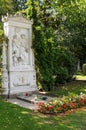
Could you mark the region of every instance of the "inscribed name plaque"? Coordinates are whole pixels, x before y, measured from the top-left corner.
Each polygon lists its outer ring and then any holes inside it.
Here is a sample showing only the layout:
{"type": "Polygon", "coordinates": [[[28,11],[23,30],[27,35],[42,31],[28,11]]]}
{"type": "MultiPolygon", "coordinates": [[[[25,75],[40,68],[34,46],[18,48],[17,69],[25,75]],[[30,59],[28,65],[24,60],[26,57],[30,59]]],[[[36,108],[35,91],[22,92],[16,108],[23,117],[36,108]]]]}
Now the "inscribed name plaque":
{"type": "MultiPolygon", "coordinates": [[[[4,33],[7,38],[8,38],[8,42],[4,44],[8,45],[7,46],[5,50],[6,50],[5,54],[3,54],[3,59],[6,58],[7,60],[5,61],[6,63],[3,62],[3,66],[4,66],[5,63],[5,69],[3,67],[3,78],[4,79],[5,76],[6,78],[4,70],[5,72],[6,70],[6,74],[8,77],[8,85],[6,86],[3,86],[4,89],[4,94],[8,94],[9,92],[10,96],[12,94],[22,93],[24,92],[35,91],[37,90],[36,83],[36,74],[34,64],[34,56],[32,46],[32,21],[27,20],[27,19],[22,16],[9,16],[4,18],[3,17],[4,27],[4,33]]],[[[3,85],[5,84],[5,81],[3,80],[3,85]]]]}

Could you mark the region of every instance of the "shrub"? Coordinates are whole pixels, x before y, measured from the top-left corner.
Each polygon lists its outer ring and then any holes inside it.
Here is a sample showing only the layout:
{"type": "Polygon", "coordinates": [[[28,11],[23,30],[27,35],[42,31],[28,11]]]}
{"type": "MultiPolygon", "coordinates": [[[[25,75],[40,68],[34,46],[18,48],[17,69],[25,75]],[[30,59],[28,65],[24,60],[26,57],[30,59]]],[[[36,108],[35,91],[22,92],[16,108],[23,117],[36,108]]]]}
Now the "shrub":
{"type": "Polygon", "coordinates": [[[84,75],[86,75],[86,62],[84,65],[83,63],[82,70],[84,75]]]}
{"type": "MultiPolygon", "coordinates": [[[[32,46],[34,50],[35,58],[36,69],[37,75],[37,85],[41,90],[42,88],[49,91],[55,86],[59,83],[63,83],[72,79],[72,77],[75,71],[75,59],[72,53],[65,47],[63,46],[62,48],[62,44],[58,42],[57,37],[56,30],[58,29],[54,28],[56,29],[55,31],[52,25],[51,27],[51,18],[50,21],[50,26],[43,21],[42,22],[42,17],[40,21],[39,18],[40,15],[37,15],[37,10],[33,10],[36,8],[30,8],[32,9],[32,13],[28,11],[29,14],[27,15],[31,18],[34,18],[33,31],[33,46],[32,46]]],[[[31,3],[34,5],[34,2],[31,3]]]]}
{"type": "Polygon", "coordinates": [[[50,91],[51,90],[59,83],[63,83],[72,79],[72,77],[75,72],[76,65],[75,60],[75,58],[73,54],[66,48],[58,45],[57,41],[55,40],[54,31],[52,28],[49,28],[45,29],[44,26],[39,26],[41,27],[34,26],[33,31],[34,29],[33,46],[35,54],[36,71],[37,73],[37,85],[39,88],[39,84],[44,90],[46,90],[50,91]]]}
{"type": "MultiPolygon", "coordinates": [[[[38,64],[38,70],[37,72],[38,80],[41,84],[43,88],[44,89],[49,91],[53,89],[52,88],[58,84],[61,84],[66,82],[72,80],[72,78],[76,70],[76,64],[74,55],[67,49],[63,47],[52,48],[51,46],[51,49],[49,45],[48,47],[47,45],[46,52],[45,54],[43,50],[42,49],[42,54],[39,54],[38,58],[37,56],[37,63],[35,64],[38,64]]],[[[40,53],[39,51],[38,53],[40,53]]]]}
{"type": "Polygon", "coordinates": [[[54,69],[56,77],[56,83],[62,83],[72,80],[72,78],[74,74],[76,71],[76,63],[74,55],[67,49],[62,47],[58,47],[56,53],[57,51],[56,56],[56,62],[54,62],[54,69]]]}
{"type": "Polygon", "coordinates": [[[56,84],[60,83],[59,84],[65,83],[68,77],[68,69],[67,68],[62,66],[58,66],[56,76],[56,84]]]}

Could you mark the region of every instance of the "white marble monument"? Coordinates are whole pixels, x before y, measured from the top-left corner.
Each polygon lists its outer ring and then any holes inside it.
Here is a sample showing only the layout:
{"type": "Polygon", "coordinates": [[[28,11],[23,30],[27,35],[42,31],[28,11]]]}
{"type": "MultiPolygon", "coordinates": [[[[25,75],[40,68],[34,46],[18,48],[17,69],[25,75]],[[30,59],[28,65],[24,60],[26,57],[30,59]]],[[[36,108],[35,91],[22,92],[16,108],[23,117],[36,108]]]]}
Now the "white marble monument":
{"type": "Polygon", "coordinates": [[[7,96],[15,95],[20,93],[24,93],[28,92],[28,93],[32,91],[32,92],[37,90],[36,81],[36,74],[34,64],[34,56],[32,46],[32,21],[27,20],[27,19],[20,15],[21,16],[11,16],[3,17],[4,29],[4,34],[6,38],[7,36],[8,42],[4,41],[3,42],[3,68],[2,81],[3,95],[9,95],[7,96]]]}

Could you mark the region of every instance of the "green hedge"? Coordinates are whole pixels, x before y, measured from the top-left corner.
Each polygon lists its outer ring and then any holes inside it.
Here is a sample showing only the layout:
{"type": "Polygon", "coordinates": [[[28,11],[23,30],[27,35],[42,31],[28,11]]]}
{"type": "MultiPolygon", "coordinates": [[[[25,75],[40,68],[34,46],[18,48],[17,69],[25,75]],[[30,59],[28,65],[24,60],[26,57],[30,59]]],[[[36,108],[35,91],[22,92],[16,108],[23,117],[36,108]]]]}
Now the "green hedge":
{"type": "MultiPolygon", "coordinates": [[[[40,83],[43,88],[43,89],[50,90],[54,87],[58,85],[56,84],[61,84],[66,82],[72,80],[72,78],[76,70],[76,65],[75,58],[71,52],[67,49],[66,49],[63,47],[52,48],[52,49],[51,51],[50,46],[47,46],[47,48],[48,52],[46,53],[42,52],[41,54],[37,55],[37,60],[36,58],[37,62],[36,61],[37,69],[37,78],[38,84],[40,81],[40,83]]],[[[39,50],[38,53],[40,53],[39,50]]]]}

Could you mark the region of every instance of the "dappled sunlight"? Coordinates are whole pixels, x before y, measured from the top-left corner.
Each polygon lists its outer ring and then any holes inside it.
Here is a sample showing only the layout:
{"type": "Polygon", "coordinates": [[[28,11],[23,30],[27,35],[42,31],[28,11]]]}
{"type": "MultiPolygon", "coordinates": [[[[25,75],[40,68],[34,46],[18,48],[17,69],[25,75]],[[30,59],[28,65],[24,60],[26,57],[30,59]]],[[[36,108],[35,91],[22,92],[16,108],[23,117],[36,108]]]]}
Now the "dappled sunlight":
{"type": "Polygon", "coordinates": [[[79,109],[75,111],[70,112],[72,113],[68,112],[70,113],[66,115],[65,113],[65,116],[60,117],[58,120],[58,128],[60,125],[60,127],[65,129],[66,130],[70,130],[68,129],[73,130],[82,130],[83,126],[84,128],[85,123],[83,123],[83,120],[86,122],[86,116],[85,116],[83,117],[84,114],[84,110],[85,112],[86,110],[85,108],[80,109],[82,108],[79,109]],[[82,120],[82,116],[83,118],[82,120]],[[81,120],[78,120],[79,119],[81,120]],[[77,124],[78,124],[78,125],[77,126],[77,124]],[[82,125],[81,126],[81,124],[82,124],[82,125]]]}
{"type": "Polygon", "coordinates": [[[41,122],[38,122],[39,125],[43,125],[45,123],[41,122]]]}
{"type": "MultiPolygon", "coordinates": [[[[46,123],[50,129],[49,124],[52,128],[53,125],[53,129],[57,130],[57,129],[72,130],[83,130],[81,129],[85,127],[85,125],[84,123],[84,127],[82,124],[81,126],[80,123],[81,121],[83,125],[83,121],[82,119],[82,121],[78,120],[80,117],[80,120],[83,116],[83,112],[85,109],[86,108],[81,109],[80,107],[81,111],[77,110],[75,111],[71,111],[71,115],[70,112],[68,116],[68,114],[66,115],[65,113],[65,116],[61,115],[51,116],[51,118],[49,118],[49,115],[47,119],[48,120],[42,120],[42,123],[40,120],[37,124],[41,126],[39,127],[43,127],[46,123]]],[[[85,120],[86,118],[86,117],[84,118],[85,120]]]]}
{"type": "Polygon", "coordinates": [[[74,81],[72,82],[71,82],[67,84],[66,83],[63,87],[62,85],[59,89],[57,89],[55,93],[57,92],[57,94],[62,95],[62,94],[65,95],[69,95],[71,93],[78,94],[82,93],[80,92],[86,93],[86,81],[74,81]]]}
{"type": "Polygon", "coordinates": [[[48,121],[50,120],[43,122],[46,124],[53,124],[53,121],[48,121]]]}
{"type": "Polygon", "coordinates": [[[81,113],[82,110],[83,112],[86,111],[86,107],[81,107],[83,108],[78,108],[76,112],[79,113],[81,113]]]}
{"type": "Polygon", "coordinates": [[[49,130],[47,129],[52,130],[80,130],[77,128],[81,128],[79,129],[82,130],[84,127],[85,129],[86,117],[86,107],[81,108],[76,110],[75,109],[68,112],[66,112],[61,114],[53,115],[46,114],[42,114],[32,111],[31,111],[27,109],[25,109],[14,104],[11,104],[4,102],[3,101],[1,106],[0,113],[0,117],[2,117],[2,119],[0,119],[0,122],[6,127],[1,127],[0,125],[0,128],[12,130],[12,129],[15,130],[12,128],[16,128],[16,130],[28,130],[26,129],[35,130],[49,130]],[[83,122],[84,120],[84,124],[83,122]],[[14,119],[16,120],[13,120],[14,119]],[[81,120],[78,120],[79,119],[81,120]]]}
{"type": "Polygon", "coordinates": [[[73,126],[69,125],[69,127],[67,124],[67,128],[71,130],[80,130],[82,129],[78,129],[73,126]]]}
{"type": "Polygon", "coordinates": [[[47,118],[48,116],[49,115],[39,113],[39,117],[43,118],[47,118]]]}
{"type": "Polygon", "coordinates": [[[33,116],[34,119],[38,119],[40,118],[36,115],[37,116],[33,116]]]}
{"type": "Polygon", "coordinates": [[[86,92],[86,89],[84,87],[83,89],[82,87],[81,92],[86,92]]]}
{"type": "Polygon", "coordinates": [[[86,81],[86,76],[85,75],[81,76],[83,75],[77,75],[76,78],[76,80],[79,80],[86,81]]]}
{"type": "MultiPolygon", "coordinates": [[[[14,104],[10,104],[7,102],[3,102],[1,106],[0,112],[2,108],[4,111],[0,113],[0,116],[4,117],[2,118],[4,119],[0,120],[3,125],[3,121],[5,127],[2,127],[7,129],[11,128],[12,129],[13,127],[17,129],[20,130],[26,129],[37,130],[70,130],[85,130],[86,118],[86,107],[84,107],[77,109],[73,109],[69,111],[59,114],[61,113],[59,113],[55,115],[44,114],[38,113],[35,109],[34,111],[23,108],[18,106],[14,104]],[[15,120],[12,119],[16,118],[15,119],[15,120]],[[8,122],[8,124],[5,123],[8,122]],[[12,127],[10,127],[11,125],[12,127]],[[81,120],[78,120],[79,119],[81,120]]],[[[81,81],[77,80],[79,81],[74,81],[70,83],[63,85],[55,90],[56,91],[51,92],[51,95],[53,92],[53,96],[57,95],[57,97],[62,97],[64,94],[64,97],[70,95],[80,94],[82,91],[82,93],[86,93],[86,83],[85,81],[81,81]]],[[[49,94],[45,92],[42,94],[46,95],[49,94]]]]}
{"type": "Polygon", "coordinates": [[[22,114],[29,114],[29,112],[27,111],[21,111],[22,114]]]}
{"type": "Polygon", "coordinates": [[[63,121],[63,123],[68,124],[70,124],[72,122],[68,119],[67,119],[63,121]]]}
{"type": "Polygon", "coordinates": [[[68,90],[68,88],[64,86],[61,88],[64,90],[68,90]]]}

